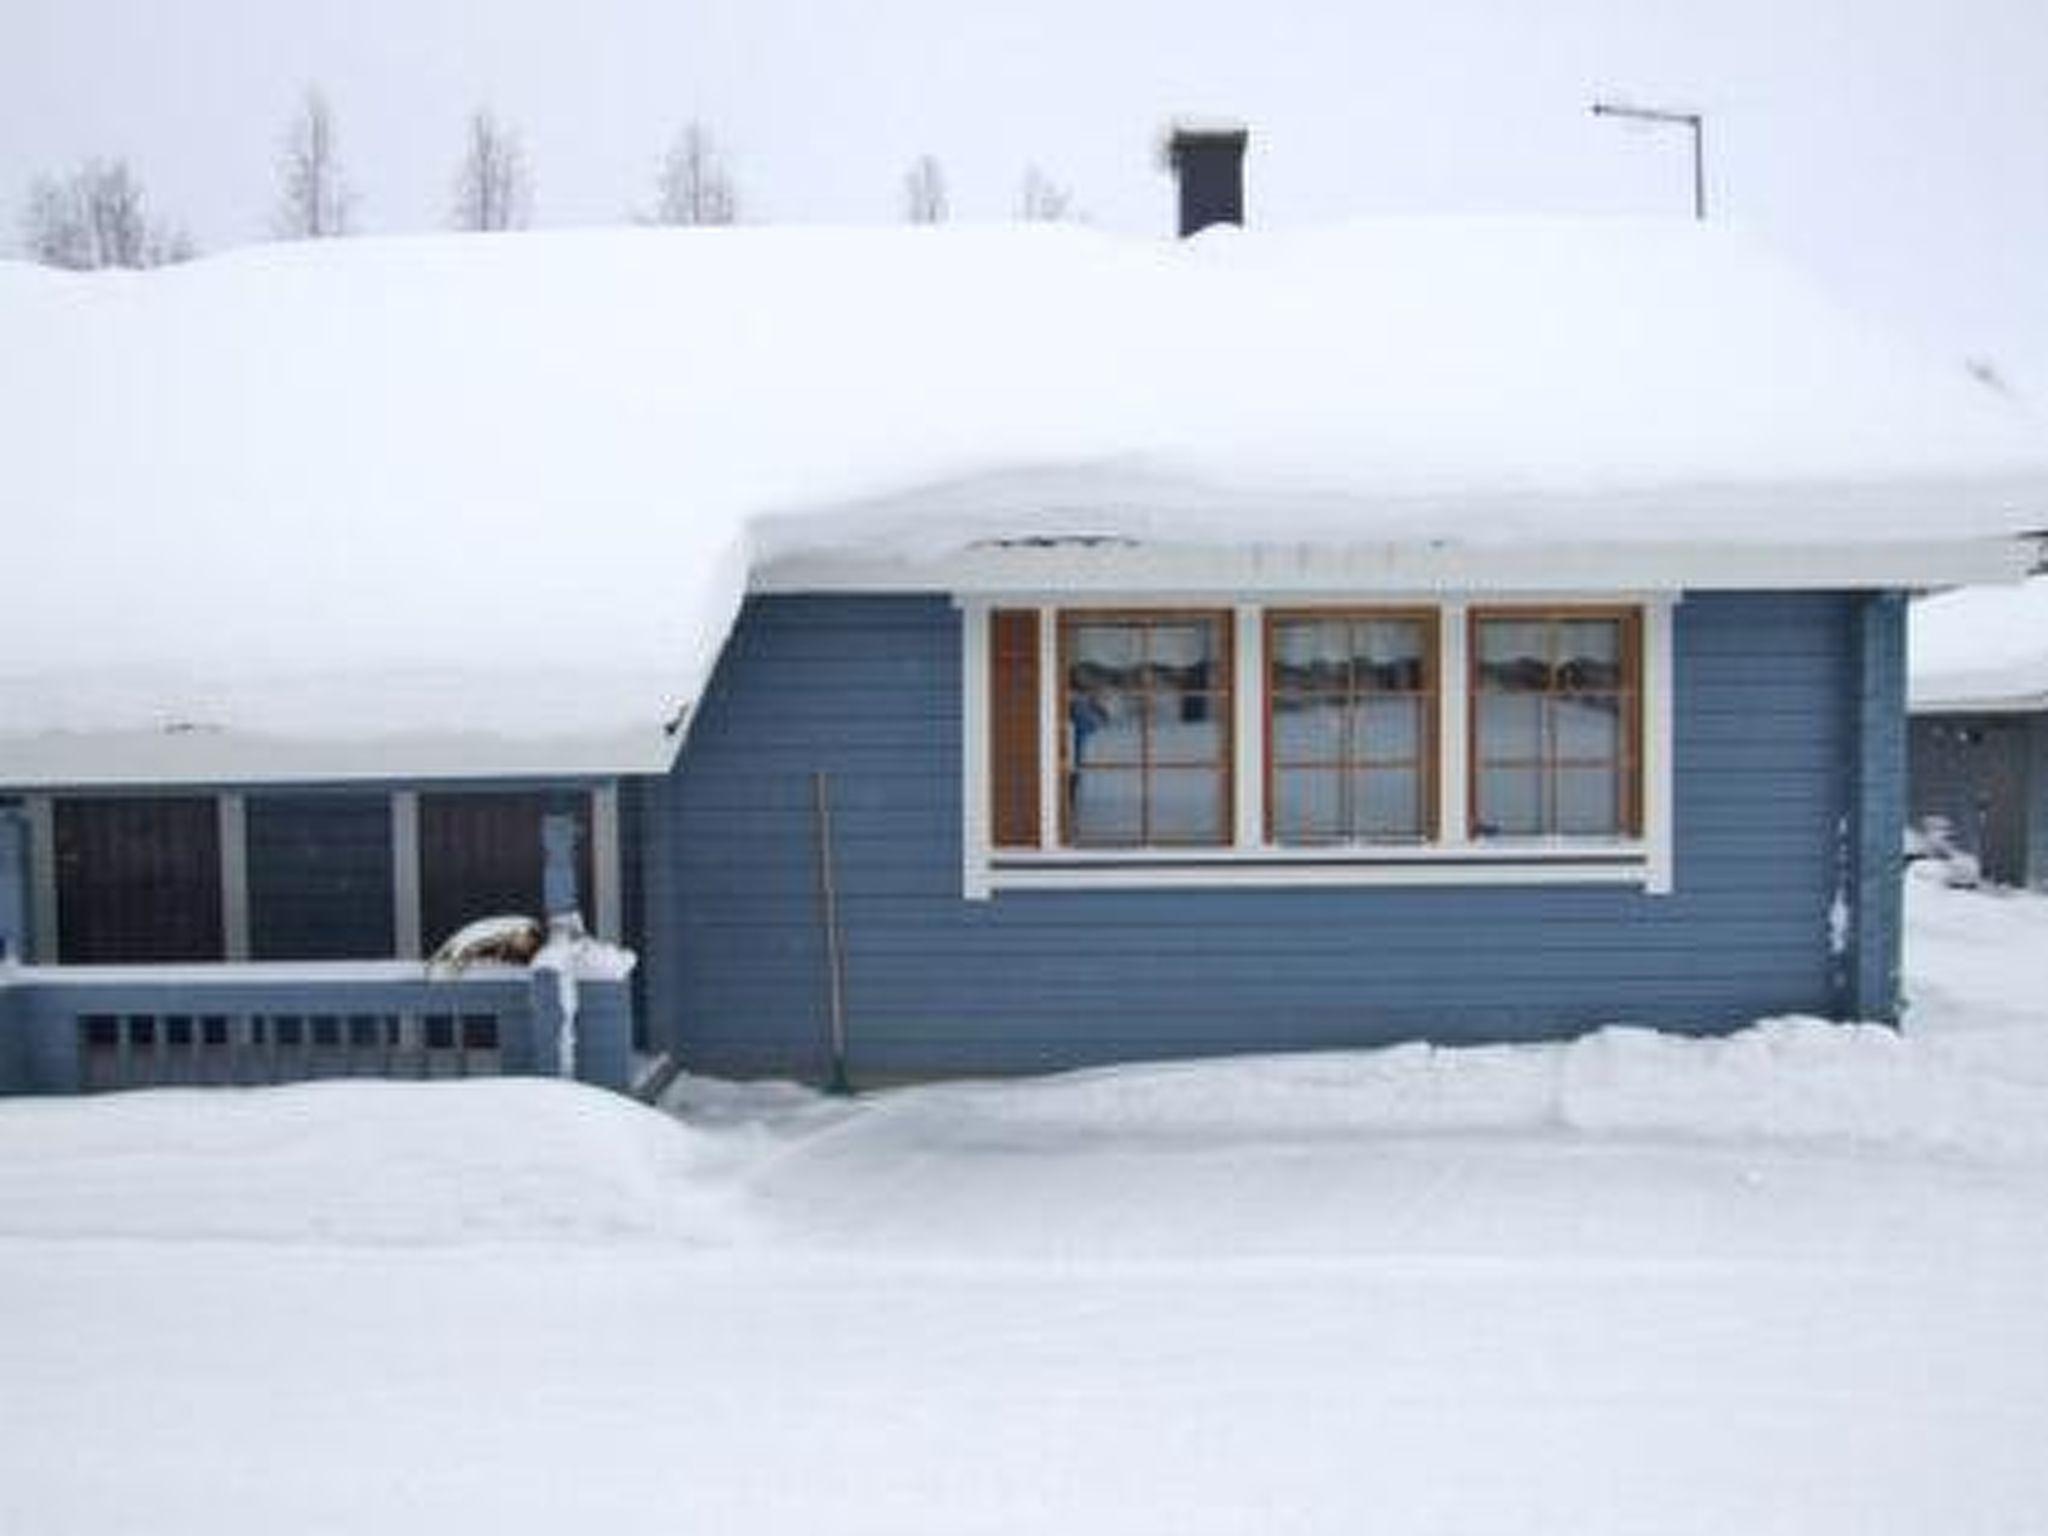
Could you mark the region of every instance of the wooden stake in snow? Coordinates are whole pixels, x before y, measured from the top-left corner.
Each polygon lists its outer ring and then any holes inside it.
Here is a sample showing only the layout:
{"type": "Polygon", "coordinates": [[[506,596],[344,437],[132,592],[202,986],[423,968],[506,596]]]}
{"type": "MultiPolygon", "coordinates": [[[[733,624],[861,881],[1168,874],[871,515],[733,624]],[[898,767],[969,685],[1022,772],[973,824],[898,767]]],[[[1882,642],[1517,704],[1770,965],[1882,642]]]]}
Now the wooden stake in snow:
{"type": "Polygon", "coordinates": [[[827,1088],[833,1093],[851,1093],[852,1087],[847,1071],[844,947],[839,915],[829,782],[828,775],[821,770],[814,773],[815,828],[817,842],[821,923],[827,963],[827,987],[831,1070],[827,1088]]]}

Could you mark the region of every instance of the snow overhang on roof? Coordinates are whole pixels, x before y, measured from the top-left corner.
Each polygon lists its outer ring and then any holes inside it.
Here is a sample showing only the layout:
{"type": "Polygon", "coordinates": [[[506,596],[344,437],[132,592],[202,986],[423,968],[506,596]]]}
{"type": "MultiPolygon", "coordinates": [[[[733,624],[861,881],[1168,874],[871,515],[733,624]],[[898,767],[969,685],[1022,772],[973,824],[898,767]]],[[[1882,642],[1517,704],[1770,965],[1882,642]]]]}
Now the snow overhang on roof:
{"type": "Polygon", "coordinates": [[[71,275],[0,263],[0,440],[11,585],[0,611],[0,783],[132,778],[647,770],[665,763],[751,579],[848,554],[928,571],[988,543],[1083,532],[1188,559],[1242,558],[1254,544],[1347,569],[1539,560],[1595,583],[1621,559],[1674,585],[1705,585],[1774,563],[1819,586],[2010,577],[2025,559],[2015,533],[2048,524],[2048,439],[2023,408],[1965,375],[1897,352],[1733,234],[1690,224],[1478,220],[1140,241],[1076,228],[625,230],[279,244],[144,274],[71,275]]]}
{"type": "Polygon", "coordinates": [[[2019,586],[1939,593],[1914,603],[1910,621],[1909,694],[1911,709],[1921,713],[2002,713],[2048,711],[2048,574],[2019,586]]]}

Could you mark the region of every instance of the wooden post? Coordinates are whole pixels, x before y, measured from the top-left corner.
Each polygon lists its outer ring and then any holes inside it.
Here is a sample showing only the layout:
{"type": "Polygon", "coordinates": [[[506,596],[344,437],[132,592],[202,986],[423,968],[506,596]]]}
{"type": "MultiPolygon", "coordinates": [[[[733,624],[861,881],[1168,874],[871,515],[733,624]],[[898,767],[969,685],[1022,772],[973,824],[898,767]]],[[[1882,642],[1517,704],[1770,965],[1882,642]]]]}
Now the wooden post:
{"type": "Polygon", "coordinates": [[[819,770],[813,775],[821,921],[826,955],[829,1040],[831,1063],[828,1091],[844,1094],[852,1091],[847,1069],[844,955],[840,922],[828,774],[819,770]]]}

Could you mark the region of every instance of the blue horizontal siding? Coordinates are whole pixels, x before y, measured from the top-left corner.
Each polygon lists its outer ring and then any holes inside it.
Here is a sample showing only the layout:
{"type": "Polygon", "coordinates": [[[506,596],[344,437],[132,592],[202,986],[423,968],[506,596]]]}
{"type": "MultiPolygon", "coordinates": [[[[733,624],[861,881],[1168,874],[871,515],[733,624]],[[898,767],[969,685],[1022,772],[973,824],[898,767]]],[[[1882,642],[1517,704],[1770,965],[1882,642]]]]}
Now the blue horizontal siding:
{"type": "Polygon", "coordinates": [[[645,964],[653,1032],[698,1071],[821,1075],[825,1067],[826,997],[810,775],[831,774],[854,1071],[873,1077],[1034,1070],[1137,1057],[1380,1043],[1552,1038],[1620,1019],[1694,1031],[1725,1029],[1766,1013],[1835,1010],[1846,983],[1826,940],[1844,817],[1853,813],[1852,734],[1867,724],[1859,705],[1862,600],[1834,594],[1731,594],[1690,597],[1676,616],[1676,893],[1661,898],[1618,887],[1006,892],[982,903],[961,898],[959,616],[944,598],[787,596],[752,599],[697,714],[676,772],[644,786],[645,964]]]}

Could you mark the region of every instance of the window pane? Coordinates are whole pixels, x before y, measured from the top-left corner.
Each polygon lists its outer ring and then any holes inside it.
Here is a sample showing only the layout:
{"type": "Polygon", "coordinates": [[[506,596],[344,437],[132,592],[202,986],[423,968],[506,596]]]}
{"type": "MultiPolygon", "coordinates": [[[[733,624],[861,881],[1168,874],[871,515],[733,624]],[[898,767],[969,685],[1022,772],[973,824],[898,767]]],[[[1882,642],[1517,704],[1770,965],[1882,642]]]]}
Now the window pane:
{"type": "Polygon", "coordinates": [[[1424,686],[1425,641],[1422,624],[1413,620],[1370,620],[1355,624],[1357,686],[1361,689],[1415,692],[1424,686]]]}
{"type": "Polygon", "coordinates": [[[1219,650],[1218,625],[1212,621],[1154,623],[1147,626],[1152,687],[1197,690],[1214,688],[1218,683],[1216,662],[1219,650]]]}
{"type": "Polygon", "coordinates": [[[1143,839],[1143,774],[1139,770],[1082,770],[1069,775],[1069,826],[1071,839],[1078,844],[1136,845],[1143,839]]]}
{"type": "Polygon", "coordinates": [[[1543,700],[1531,695],[1483,694],[1476,699],[1477,756],[1481,762],[1537,762],[1545,755],[1542,722],[1543,700]]]}
{"type": "Polygon", "coordinates": [[[1556,686],[1563,689],[1605,691],[1618,690],[1622,685],[1622,625],[1617,619],[1568,620],[1558,625],[1558,672],[1556,686]]]}
{"type": "Polygon", "coordinates": [[[1421,777],[1414,769],[1376,769],[1352,775],[1352,798],[1355,835],[1367,838],[1417,838],[1423,833],[1421,777]]]}
{"type": "Polygon", "coordinates": [[[1594,835],[1612,835],[1620,831],[1620,809],[1617,774],[1610,769],[1563,768],[1557,773],[1558,831],[1567,834],[1594,835]]]}
{"type": "Polygon", "coordinates": [[[1144,635],[1139,625],[1103,622],[1076,624],[1069,633],[1069,686],[1134,686],[1144,658],[1144,635]]]}
{"type": "Polygon", "coordinates": [[[1541,832],[1541,770],[1534,768],[1481,767],[1478,775],[1476,824],[1473,829],[1477,836],[1496,836],[1533,835],[1541,832]]]}
{"type": "Polygon", "coordinates": [[[1136,765],[1143,761],[1143,695],[1099,689],[1073,693],[1068,708],[1073,760],[1077,765],[1136,765]]]}
{"type": "Polygon", "coordinates": [[[1368,695],[1361,698],[1355,706],[1355,723],[1352,744],[1353,762],[1361,764],[1420,761],[1423,750],[1423,701],[1414,697],[1368,695]]]}
{"type": "Polygon", "coordinates": [[[1479,626],[1479,668],[1481,688],[1512,691],[1541,690],[1549,684],[1550,623],[1540,620],[1483,620],[1479,626]]]}
{"type": "Polygon", "coordinates": [[[1288,690],[1318,689],[1339,690],[1349,687],[1351,654],[1350,624],[1342,619],[1289,619],[1273,625],[1273,685],[1288,690]]]}
{"type": "Polygon", "coordinates": [[[1223,702],[1213,695],[1169,692],[1150,696],[1151,760],[1156,763],[1218,764],[1224,757],[1223,702]]]}
{"type": "Polygon", "coordinates": [[[1214,769],[1161,769],[1148,773],[1150,801],[1150,841],[1157,843],[1214,843],[1223,840],[1223,773],[1214,769]]]}
{"type": "Polygon", "coordinates": [[[1589,760],[1606,763],[1616,762],[1621,754],[1620,701],[1614,697],[1577,697],[1561,696],[1549,701],[1555,755],[1560,760],[1589,760]]]}
{"type": "Polygon", "coordinates": [[[1275,761],[1282,763],[1318,762],[1334,766],[1341,762],[1344,749],[1345,708],[1341,696],[1279,696],[1273,700],[1272,730],[1275,761]]]}
{"type": "Polygon", "coordinates": [[[1343,777],[1339,772],[1326,770],[1277,770],[1273,779],[1275,840],[1282,843],[1328,842],[1342,840],[1346,835],[1341,797],[1343,777]]]}

